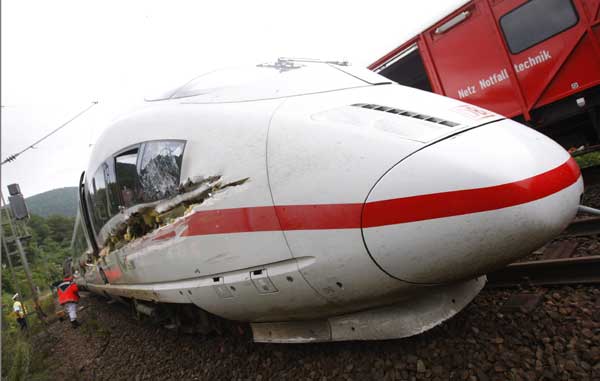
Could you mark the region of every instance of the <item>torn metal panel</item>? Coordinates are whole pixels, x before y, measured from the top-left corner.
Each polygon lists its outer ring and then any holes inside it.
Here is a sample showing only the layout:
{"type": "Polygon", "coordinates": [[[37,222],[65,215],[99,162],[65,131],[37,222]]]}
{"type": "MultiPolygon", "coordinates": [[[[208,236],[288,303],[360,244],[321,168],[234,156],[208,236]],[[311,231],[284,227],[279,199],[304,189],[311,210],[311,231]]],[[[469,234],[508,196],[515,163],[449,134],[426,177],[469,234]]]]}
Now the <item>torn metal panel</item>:
{"type": "Polygon", "coordinates": [[[159,228],[173,223],[180,218],[193,212],[194,208],[213,196],[218,192],[227,188],[244,184],[250,178],[245,178],[224,184],[221,181],[222,176],[211,176],[206,178],[197,178],[195,183],[190,179],[180,186],[180,190],[186,192],[162,201],[134,206],[123,212],[125,219],[115,227],[109,235],[105,243],[105,249],[108,247],[108,253],[104,250],[100,253],[103,256],[112,251],[120,249],[128,243],[138,238],[145,236],[159,228]]]}
{"type": "Polygon", "coordinates": [[[168,211],[176,207],[185,203],[192,204],[200,203],[205,199],[211,196],[211,193],[221,188],[221,184],[219,181],[222,176],[214,176],[208,179],[203,180],[193,188],[184,193],[183,193],[161,202],[155,207],[155,211],[160,214],[168,211]],[[211,179],[215,179],[212,181],[206,181],[211,179]]]}

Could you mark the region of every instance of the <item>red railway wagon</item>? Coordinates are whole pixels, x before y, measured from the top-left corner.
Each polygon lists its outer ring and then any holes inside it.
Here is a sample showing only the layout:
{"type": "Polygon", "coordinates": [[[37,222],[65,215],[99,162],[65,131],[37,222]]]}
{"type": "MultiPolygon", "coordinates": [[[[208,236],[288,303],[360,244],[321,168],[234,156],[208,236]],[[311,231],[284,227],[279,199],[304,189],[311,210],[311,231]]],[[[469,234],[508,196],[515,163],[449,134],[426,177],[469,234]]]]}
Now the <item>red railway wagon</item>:
{"type": "Polygon", "coordinates": [[[401,84],[449,96],[486,108],[528,124],[541,130],[565,146],[597,143],[600,139],[600,0],[472,0],[376,61],[369,68],[401,84]]]}

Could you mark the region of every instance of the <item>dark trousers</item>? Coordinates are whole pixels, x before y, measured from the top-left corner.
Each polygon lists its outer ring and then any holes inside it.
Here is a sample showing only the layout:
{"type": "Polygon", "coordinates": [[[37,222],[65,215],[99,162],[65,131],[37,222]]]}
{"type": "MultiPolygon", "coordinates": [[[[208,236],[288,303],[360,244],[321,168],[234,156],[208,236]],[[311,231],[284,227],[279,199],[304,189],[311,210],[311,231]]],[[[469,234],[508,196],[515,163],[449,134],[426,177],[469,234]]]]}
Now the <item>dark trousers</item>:
{"type": "Polygon", "coordinates": [[[21,330],[23,330],[27,329],[27,323],[25,318],[24,317],[21,317],[17,318],[17,321],[20,326],[21,330]]]}

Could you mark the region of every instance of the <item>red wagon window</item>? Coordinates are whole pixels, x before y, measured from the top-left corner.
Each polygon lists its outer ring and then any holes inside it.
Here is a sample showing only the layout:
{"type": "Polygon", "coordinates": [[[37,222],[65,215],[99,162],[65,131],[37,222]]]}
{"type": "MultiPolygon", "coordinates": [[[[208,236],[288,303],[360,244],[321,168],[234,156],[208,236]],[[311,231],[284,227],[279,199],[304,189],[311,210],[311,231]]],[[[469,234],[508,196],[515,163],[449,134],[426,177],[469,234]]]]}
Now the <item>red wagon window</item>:
{"type": "Polygon", "coordinates": [[[577,24],[578,20],[578,16],[571,0],[532,0],[501,17],[500,22],[501,27],[510,50],[514,54],[519,53],[568,29],[577,24]]]}

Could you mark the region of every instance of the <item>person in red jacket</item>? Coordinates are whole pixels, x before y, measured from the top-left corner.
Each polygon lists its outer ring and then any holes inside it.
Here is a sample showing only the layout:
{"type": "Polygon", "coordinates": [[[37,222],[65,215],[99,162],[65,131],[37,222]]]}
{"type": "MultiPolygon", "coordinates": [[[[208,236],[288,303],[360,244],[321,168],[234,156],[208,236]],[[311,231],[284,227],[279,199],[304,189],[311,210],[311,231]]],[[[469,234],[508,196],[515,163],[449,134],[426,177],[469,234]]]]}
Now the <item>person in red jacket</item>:
{"type": "Polygon", "coordinates": [[[58,284],[57,289],[59,303],[63,305],[68,315],[73,328],[77,328],[79,326],[79,322],[77,320],[77,304],[80,298],[77,284],[73,280],[73,276],[68,276],[64,278],[62,283],[58,284]]]}

